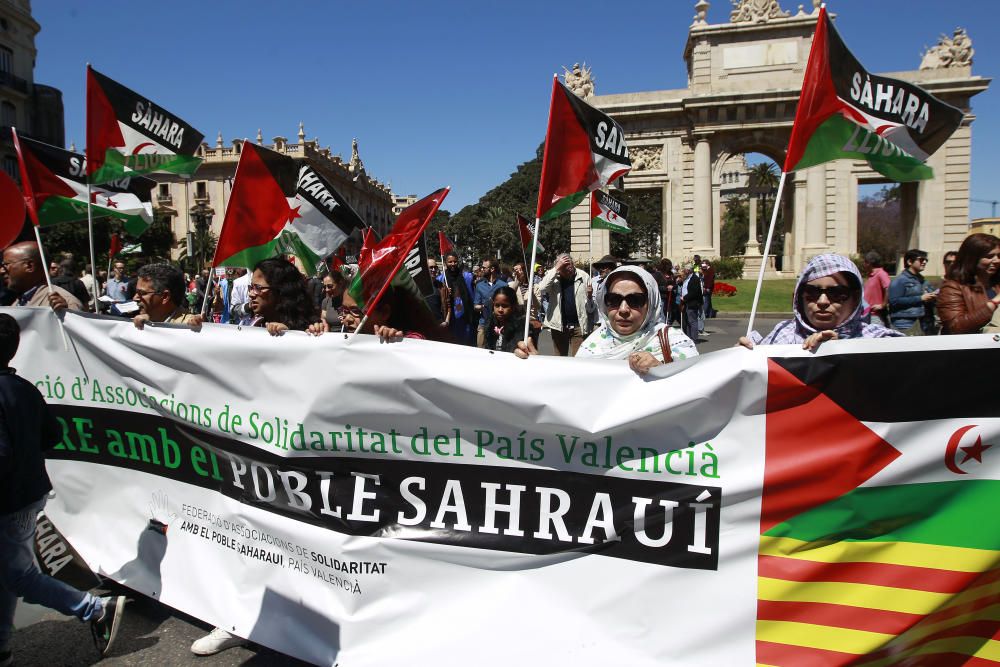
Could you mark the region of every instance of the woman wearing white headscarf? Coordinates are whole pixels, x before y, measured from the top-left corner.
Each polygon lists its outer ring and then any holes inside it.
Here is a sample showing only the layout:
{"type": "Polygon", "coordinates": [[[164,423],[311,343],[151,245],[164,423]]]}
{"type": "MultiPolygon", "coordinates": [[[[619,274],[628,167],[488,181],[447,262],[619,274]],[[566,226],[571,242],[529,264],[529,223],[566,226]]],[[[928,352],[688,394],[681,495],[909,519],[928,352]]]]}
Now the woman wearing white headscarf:
{"type": "Polygon", "coordinates": [[[595,298],[598,310],[599,326],[581,345],[576,356],[585,358],[628,359],[631,368],[641,375],[666,361],[689,358],[699,355],[695,345],[689,337],[677,330],[670,330],[665,321],[658,284],[652,275],[640,267],[625,265],[609,273],[598,289],[595,298]]]}

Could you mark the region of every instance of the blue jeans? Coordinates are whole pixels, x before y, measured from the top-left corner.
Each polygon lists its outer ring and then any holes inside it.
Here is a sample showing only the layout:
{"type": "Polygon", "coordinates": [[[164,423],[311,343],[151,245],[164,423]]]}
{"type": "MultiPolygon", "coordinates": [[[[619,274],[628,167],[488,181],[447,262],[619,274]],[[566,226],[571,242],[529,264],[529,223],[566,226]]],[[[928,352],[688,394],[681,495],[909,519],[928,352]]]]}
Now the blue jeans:
{"type": "Polygon", "coordinates": [[[0,651],[8,646],[13,627],[13,620],[17,599],[22,598],[27,602],[42,605],[86,622],[99,617],[103,609],[103,604],[99,597],[78,590],[41,572],[35,560],[33,546],[38,511],[44,507],[45,497],[35,503],[17,512],[0,516],[0,651]]]}

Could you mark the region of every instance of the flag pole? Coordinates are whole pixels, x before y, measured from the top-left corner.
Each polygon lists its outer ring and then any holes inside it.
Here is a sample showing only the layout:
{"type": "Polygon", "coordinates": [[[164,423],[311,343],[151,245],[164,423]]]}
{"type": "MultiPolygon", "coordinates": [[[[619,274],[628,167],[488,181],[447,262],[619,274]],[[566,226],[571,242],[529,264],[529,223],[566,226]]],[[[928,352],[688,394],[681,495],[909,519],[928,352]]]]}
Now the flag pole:
{"type": "MultiPolygon", "coordinates": [[[[90,261],[91,267],[96,267],[95,251],[94,232],[92,209],[92,203],[93,197],[92,190],[92,186],[88,179],[87,189],[88,199],[87,203],[88,223],[89,245],[90,261]]],[[[97,299],[99,282],[95,275],[94,281],[95,285],[94,312],[97,313],[99,308],[97,299]]]]}
{"type": "Polygon", "coordinates": [[[201,310],[201,315],[204,320],[206,316],[207,306],[208,305],[212,287],[213,279],[215,276],[215,267],[213,266],[210,271],[208,280],[206,284],[205,293],[201,310]]]}
{"type": "MultiPolygon", "coordinates": [[[[33,228],[41,260],[46,282],[50,295],[56,293],[54,289],[48,269],[48,265],[43,248],[38,225],[34,223],[33,228]]],[[[69,341],[65,329],[65,325],[61,317],[56,317],[59,321],[65,351],[69,351],[69,341]]]]}
{"type": "Polygon", "coordinates": [[[762,287],[763,278],[772,241],[777,216],[782,200],[783,191],[786,179],[787,172],[782,171],[778,186],[777,192],[763,252],[763,256],[758,276],[748,324],[746,336],[749,337],[752,332],[757,308],[762,287]]]}
{"type": "MultiPolygon", "coordinates": [[[[533,235],[530,270],[526,267],[528,286],[528,303],[529,315],[533,297],[533,290],[534,268],[537,257],[537,253],[538,237],[540,229],[540,218],[536,217],[533,235]]],[[[526,316],[524,329],[523,340],[526,346],[528,344],[530,328],[530,317],[526,316]]]]}

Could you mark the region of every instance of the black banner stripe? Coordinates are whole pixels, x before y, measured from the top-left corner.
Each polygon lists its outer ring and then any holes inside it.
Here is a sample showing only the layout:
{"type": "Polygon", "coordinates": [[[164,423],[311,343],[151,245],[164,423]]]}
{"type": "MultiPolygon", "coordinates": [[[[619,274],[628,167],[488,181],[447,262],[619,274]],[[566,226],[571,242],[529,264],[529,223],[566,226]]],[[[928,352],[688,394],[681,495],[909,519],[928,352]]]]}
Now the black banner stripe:
{"type": "MultiPolygon", "coordinates": [[[[540,555],[570,552],[590,553],[674,567],[715,570],[718,566],[721,488],[654,480],[638,480],[543,469],[417,462],[410,460],[307,456],[285,457],[159,416],[70,405],[53,405],[53,409],[64,427],[64,440],[48,458],[89,462],[145,472],[213,491],[268,512],[349,535],[416,540],[439,544],[540,555]],[[605,540],[605,528],[585,529],[593,514],[611,524],[617,539],[605,540]],[[511,503],[515,491],[521,501],[518,522],[500,506],[511,503]],[[492,527],[487,519],[488,489],[494,490],[492,527]],[[560,523],[542,518],[566,504],[560,523]],[[635,522],[636,507],[643,508],[641,526],[635,522]]],[[[426,446],[436,445],[432,436],[426,446]]]]}
{"type": "Polygon", "coordinates": [[[964,349],[921,352],[900,352],[853,354],[839,354],[835,357],[771,358],[806,384],[818,389],[859,420],[873,422],[913,422],[929,420],[1000,417],[1000,402],[997,398],[997,384],[994,369],[1000,369],[1000,349],[964,349]]]}

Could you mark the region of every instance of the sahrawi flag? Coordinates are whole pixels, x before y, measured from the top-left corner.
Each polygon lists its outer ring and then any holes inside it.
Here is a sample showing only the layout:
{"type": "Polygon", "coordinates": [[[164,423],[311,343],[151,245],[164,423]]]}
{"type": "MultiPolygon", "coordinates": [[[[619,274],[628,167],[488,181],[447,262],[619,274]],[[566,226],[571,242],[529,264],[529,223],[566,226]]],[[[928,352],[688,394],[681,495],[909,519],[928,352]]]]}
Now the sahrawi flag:
{"type": "Polygon", "coordinates": [[[972,380],[963,392],[946,392],[930,405],[887,396],[874,384],[857,381],[876,366],[905,387],[924,384],[928,368],[967,368],[982,363],[982,350],[964,349],[913,352],[881,351],[849,355],[833,369],[818,358],[770,358],[766,410],[766,452],[759,547],[756,663],[770,665],[996,665],[1000,658],[1000,518],[995,509],[1000,500],[1000,417],[990,380],[972,380]]]}
{"type": "Polygon", "coordinates": [[[536,217],[545,220],[561,215],[582,201],[587,194],[625,175],[632,167],[622,127],[610,117],[585,103],[554,78],[536,217]]]}
{"type": "Polygon", "coordinates": [[[363,221],[328,181],[308,164],[298,163],[292,158],[248,142],[244,142],[213,263],[214,266],[250,267],[265,258],[288,255],[295,255],[310,274],[314,274],[328,255],[336,251],[353,231],[364,227],[363,221]]]}
{"type": "Polygon", "coordinates": [[[932,169],[924,164],[925,160],[942,145],[962,122],[964,112],[941,101],[914,84],[868,73],[847,49],[830,20],[825,8],[821,8],[806,70],[784,168],[788,172],[843,158],[867,161],[872,169],[896,181],[910,181],[933,178],[932,169]]]}
{"type": "Polygon", "coordinates": [[[186,175],[194,174],[202,160],[193,156],[204,136],[178,117],[133,91],[88,67],[86,99],[87,114],[86,129],[88,163],[87,173],[90,183],[101,183],[119,179],[126,175],[162,172],[186,175]]]}
{"type": "MultiPolygon", "coordinates": [[[[534,226],[525,218],[518,213],[517,218],[518,232],[523,251],[527,251],[531,246],[534,233],[534,226]]],[[[540,240],[537,245],[538,250],[544,252],[545,249],[540,240]]]]}
{"type": "Polygon", "coordinates": [[[600,228],[618,232],[627,233],[631,232],[627,223],[628,206],[612,197],[603,191],[597,190],[592,193],[591,212],[592,228],[600,228]]]}
{"type": "Polygon", "coordinates": [[[390,283],[400,285],[420,296],[419,301],[423,302],[422,296],[409,271],[401,270],[408,258],[413,256],[412,250],[421,239],[425,229],[449,192],[449,188],[442,188],[404,209],[387,235],[378,241],[374,233],[365,235],[365,242],[359,255],[359,269],[349,289],[352,298],[369,313],[375,307],[390,283]]]}
{"type": "Polygon", "coordinates": [[[108,216],[123,220],[126,233],[137,237],[152,224],[151,192],[155,184],[151,179],[139,176],[126,177],[98,186],[91,186],[89,196],[86,181],[86,163],[83,155],[19,136],[14,129],[13,135],[22,177],[22,185],[30,217],[35,225],[44,226],[67,222],[88,220],[87,204],[89,200],[95,217],[108,216]]]}

